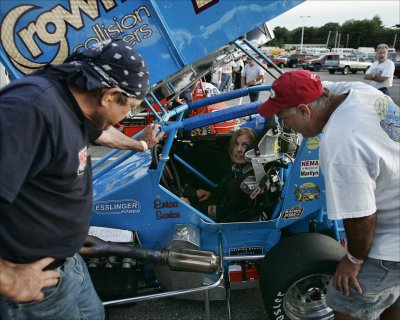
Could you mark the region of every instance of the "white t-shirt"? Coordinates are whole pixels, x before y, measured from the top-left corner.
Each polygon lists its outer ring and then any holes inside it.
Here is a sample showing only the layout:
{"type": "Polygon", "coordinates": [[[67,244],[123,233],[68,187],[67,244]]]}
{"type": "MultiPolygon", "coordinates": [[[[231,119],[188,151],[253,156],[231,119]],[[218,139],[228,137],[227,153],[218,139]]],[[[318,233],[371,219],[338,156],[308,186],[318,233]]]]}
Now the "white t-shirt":
{"type": "Polygon", "coordinates": [[[380,61],[375,61],[371,66],[366,72],[366,74],[380,74],[381,76],[388,77],[384,82],[379,82],[372,80],[368,83],[372,86],[378,89],[381,88],[388,87],[392,87],[393,82],[393,78],[395,67],[394,62],[387,58],[384,62],[380,63],[378,62],[380,61]]]}
{"type": "Polygon", "coordinates": [[[211,82],[213,83],[220,84],[221,82],[221,77],[222,67],[217,67],[212,73],[211,78],[211,82]]]}
{"type": "Polygon", "coordinates": [[[242,73],[242,77],[245,77],[246,85],[251,81],[256,80],[260,75],[264,75],[264,71],[258,64],[254,64],[252,67],[249,63],[247,64],[246,64],[242,73]]]}
{"type": "Polygon", "coordinates": [[[222,73],[224,73],[231,74],[232,73],[234,68],[236,68],[236,63],[232,60],[222,65],[222,73]]]}
{"type": "Polygon", "coordinates": [[[321,168],[324,174],[326,187],[326,196],[328,216],[331,219],[341,219],[362,217],[377,213],[377,221],[374,239],[368,257],[392,261],[400,261],[400,131],[399,106],[395,105],[389,97],[362,82],[344,82],[334,83],[324,82],[323,85],[338,95],[349,91],[349,95],[333,113],[324,128],[321,141],[320,152],[321,168]]]}

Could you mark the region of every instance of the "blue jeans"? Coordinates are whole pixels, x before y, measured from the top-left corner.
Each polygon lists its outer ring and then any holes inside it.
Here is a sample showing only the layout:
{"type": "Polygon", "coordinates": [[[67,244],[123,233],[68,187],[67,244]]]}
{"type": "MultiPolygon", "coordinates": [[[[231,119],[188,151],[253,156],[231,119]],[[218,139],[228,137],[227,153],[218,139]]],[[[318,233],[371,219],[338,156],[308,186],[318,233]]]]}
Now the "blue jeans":
{"type": "Polygon", "coordinates": [[[25,303],[17,303],[10,301],[6,301],[8,308],[8,319],[29,320],[41,319],[50,320],[104,320],[104,308],[93,286],[86,266],[80,255],[76,254],[72,257],[67,259],[63,266],[57,269],[61,275],[60,279],[57,285],[42,290],[45,296],[43,300],[25,303]]]}
{"type": "Polygon", "coordinates": [[[400,262],[387,261],[368,258],[365,261],[361,270],[357,277],[363,291],[361,294],[356,291],[352,285],[350,285],[350,296],[343,295],[334,288],[331,281],[327,289],[327,297],[326,301],[329,307],[338,312],[358,318],[366,320],[374,320],[379,319],[379,315],[386,309],[391,306],[400,308],[400,262]]]}
{"type": "Polygon", "coordinates": [[[220,92],[221,90],[221,93],[226,85],[227,90],[225,91],[229,92],[231,88],[232,82],[232,75],[228,73],[222,73],[221,78],[221,83],[219,89],[220,92]]]}

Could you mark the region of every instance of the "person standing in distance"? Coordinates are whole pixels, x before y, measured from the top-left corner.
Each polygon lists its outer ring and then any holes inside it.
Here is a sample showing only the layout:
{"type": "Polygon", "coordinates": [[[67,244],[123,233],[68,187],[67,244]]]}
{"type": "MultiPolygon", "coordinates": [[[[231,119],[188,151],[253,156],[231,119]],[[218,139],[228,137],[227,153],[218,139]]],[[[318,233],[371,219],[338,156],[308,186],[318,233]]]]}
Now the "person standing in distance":
{"type": "Polygon", "coordinates": [[[395,68],[394,62],[388,59],[388,45],[384,44],[377,45],[377,59],[366,72],[364,79],[366,80],[370,80],[369,84],[375,88],[381,91],[385,94],[389,96],[389,87],[392,87],[393,83],[393,79],[395,68]]]}
{"type": "Polygon", "coordinates": [[[89,144],[87,120],[91,121],[97,129],[104,130],[127,116],[131,109],[141,103],[148,89],[149,73],[144,59],[122,39],[114,39],[98,43],[88,49],[74,53],[62,64],[52,65],[21,79],[13,81],[0,91],[0,246],[0,296],[3,316],[13,319],[104,319],[104,309],[102,303],[96,293],[84,262],[78,253],[88,233],[92,203],[92,182],[91,161],[88,149],[89,144]],[[23,130],[16,130],[22,121],[26,119],[23,130]]]}
{"type": "Polygon", "coordinates": [[[373,320],[377,319],[386,320],[400,319],[400,196],[400,147],[399,106],[395,105],[390,97],[362,82],[321,83],[319,76],[302,70],[285,73],[273,82],[270,98],[258,108],[261,115],[267,117],[277,114],[283,121],[284,125],[300,133],[305,137],[312,137],[322,133],[320,148],[320,164],[324,175],[328,218],[335,220],[343,219],[347,240],[348,253],[341,260],[327,290],[327,304],[335,311],[335,320],[347,320],[354,319],[373,320]]]}

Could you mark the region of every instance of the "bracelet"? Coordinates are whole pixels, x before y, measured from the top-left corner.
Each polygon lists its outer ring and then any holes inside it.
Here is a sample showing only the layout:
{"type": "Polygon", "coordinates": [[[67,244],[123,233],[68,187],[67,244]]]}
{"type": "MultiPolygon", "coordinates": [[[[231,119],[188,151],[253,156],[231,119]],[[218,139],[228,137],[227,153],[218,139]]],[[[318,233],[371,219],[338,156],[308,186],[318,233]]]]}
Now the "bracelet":
{"type": "Polygon", "coordinates": [[[347,253],[347,257],[353,264],[362,265],[364,262],[364,260],[362,260],[358,259],[353,256],[348,252],[347,253]]]}
{"type": "Polygon", "coordinates": [[[141,143],[143,147],[143,151],[141,152],[144,152],[148,150],[148,145],[146,141],[142,140],[138,141],[141,143]]]}

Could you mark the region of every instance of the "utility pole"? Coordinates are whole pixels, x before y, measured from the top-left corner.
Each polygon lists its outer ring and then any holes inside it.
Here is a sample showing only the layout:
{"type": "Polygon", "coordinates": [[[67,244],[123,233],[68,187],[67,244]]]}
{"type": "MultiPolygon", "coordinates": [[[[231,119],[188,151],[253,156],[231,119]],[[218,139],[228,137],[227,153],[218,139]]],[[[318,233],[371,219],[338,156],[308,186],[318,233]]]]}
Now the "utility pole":
{"type": "Polygon", "coordinates": [[[334,48],[337,48],[337,43],[338,31],[336,31],[335,36],[334,48]]]}
{"type": "Polygon", "coordinates": [[[303,19],[302,24],[301,42],[300,47],[300,53],[304,52],[303,51],[303,44],[304,28],[304,20],[305,18],[309,18],[312,16],[301,16],[299,17],[303,19]]]}
{"type": "Polygon", "coordinates": [[[347,34],[346,37],[347,37],[346,42],[346,48],[348,48],[349,36],[349,34],[347,34]]]}
{"type": "Polygon", "coordinates": [[[339,33],[338,42],[338,46],[336,47],[340,48],[341,37],[341,33],[339,33]]]}
{"type": "Polygon", "coordinates": [[[331,35],[331,31],[329,31],[326,44],[326,49],[328,47],[330,36],[331,35]]]}
{"type": "Polygon", "coordinates": [[[393,43],[393,48],[395,48],[396,44],[397,37],[397,33],[396,32],[393,43]]]}

